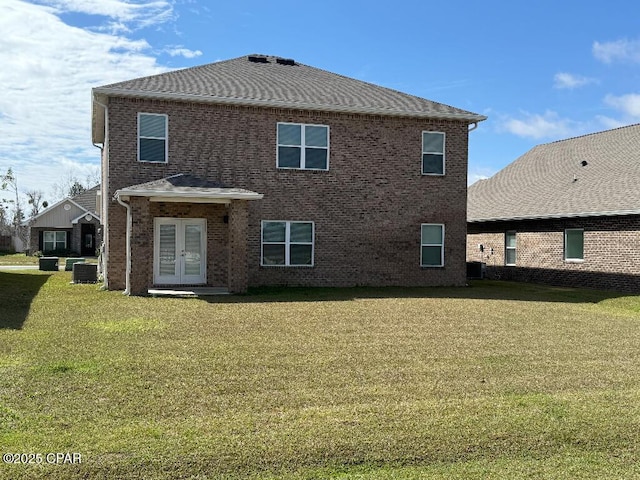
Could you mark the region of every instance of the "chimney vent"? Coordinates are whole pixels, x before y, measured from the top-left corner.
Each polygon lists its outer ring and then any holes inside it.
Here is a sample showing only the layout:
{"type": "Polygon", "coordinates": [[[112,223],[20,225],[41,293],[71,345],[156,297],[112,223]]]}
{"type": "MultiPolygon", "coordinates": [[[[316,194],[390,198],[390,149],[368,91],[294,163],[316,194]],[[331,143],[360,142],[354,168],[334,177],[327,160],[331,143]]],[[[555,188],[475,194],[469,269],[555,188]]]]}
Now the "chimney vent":
{"type": "Polygon", "coordinates": [[[294,59],[277,58],[276,61],[278,64],[290,66],[294,66],[295,64],[295,63],[294,59]]]}
{"type": "Polygon", "coordinates": [[[249,55],[248,57],[248,61],[254,63],[268,63],[268,60],[266,56],[260,55],[249,55]]]}

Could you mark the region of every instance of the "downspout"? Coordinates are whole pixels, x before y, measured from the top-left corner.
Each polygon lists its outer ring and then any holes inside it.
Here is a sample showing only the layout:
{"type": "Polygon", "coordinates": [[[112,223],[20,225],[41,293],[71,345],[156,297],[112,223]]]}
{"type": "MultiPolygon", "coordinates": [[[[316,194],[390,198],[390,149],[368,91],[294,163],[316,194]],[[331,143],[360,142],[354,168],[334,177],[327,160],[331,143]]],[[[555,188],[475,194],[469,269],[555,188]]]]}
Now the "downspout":
{"type": "Polygon", "coordinates": [[[474,130],[478,127],[478,122],[474,122],[470,128],[469,127],[468,132],[470,132],[474,130]]]}
{"type": "MultiPolygon", "coordinates": [[[[101,189],[104,193],[108,193],[109,166],[108,151],[108,143],[109,125],[108,106],[98,101],[94,94],[93,102],[104,109],[105,124],[104,129],[104,141],[102,147],[94,143],[92,144],[101,150],[101,189]],[[103,155],[108,157],[103,159],[103,155]]],[[[108,262],[109,250],[106,245],[107,241],[108,210],[107,201],[108,195],[101,195],[101,204],[102,240],[101,250],[102,258],[102,270],[104,283],[103,288],[108,290],[109,283],[107,266],[108,262]]]]}
{"type": "Polygon", "coordinates": [[[122,293],[125,295],[130,295],[130,284],[131,262],[131,244],[130,239],[132,226],[131,205],[122,201],[117,193],[115,199],[119,204],[125,207],[127,211],[126,230],[126,262],[125,285],[125,291],[122,293]]]}

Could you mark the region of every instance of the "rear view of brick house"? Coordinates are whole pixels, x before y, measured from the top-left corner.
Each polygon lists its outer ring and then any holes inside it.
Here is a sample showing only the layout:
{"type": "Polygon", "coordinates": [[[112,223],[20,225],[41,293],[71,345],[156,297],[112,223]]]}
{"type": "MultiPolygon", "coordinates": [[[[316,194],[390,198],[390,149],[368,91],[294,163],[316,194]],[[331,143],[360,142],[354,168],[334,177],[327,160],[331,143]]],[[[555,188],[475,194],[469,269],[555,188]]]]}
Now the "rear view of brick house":
{"type": "Polygon", "coordinates": [[[249,287],[270,285],[331,286],[373,285],[378,286],[461,285],[465,284],[466,186],[468,131],[486,117],[307,66],[292,60],[262,55],[253,55],[119,83],[93,89],[92,141],[102,146],[102,215],[104,226],[104,268],[107,287],[138,295],[158,286],[201,285],[243,292],[249,287]]]}

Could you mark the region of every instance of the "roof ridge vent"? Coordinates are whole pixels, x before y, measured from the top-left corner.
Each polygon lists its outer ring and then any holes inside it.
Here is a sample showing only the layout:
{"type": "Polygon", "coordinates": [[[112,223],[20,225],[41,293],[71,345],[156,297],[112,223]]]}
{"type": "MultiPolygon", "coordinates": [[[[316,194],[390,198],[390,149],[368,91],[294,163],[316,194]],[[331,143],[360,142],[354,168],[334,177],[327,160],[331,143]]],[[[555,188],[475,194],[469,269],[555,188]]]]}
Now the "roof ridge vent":
{"type": "Polygon", "coordinates": [[[283,65],[292,66],[296,65],[295,60],[293,59],[277,58],[276,61],[278,64],[283,65]]]}
{"type": "Polygon", "coordinates": [[[268,59],[266,56],[262,55],[249,55],[248,57],[248,61],[254,63],[269,63],[268,59]]]}

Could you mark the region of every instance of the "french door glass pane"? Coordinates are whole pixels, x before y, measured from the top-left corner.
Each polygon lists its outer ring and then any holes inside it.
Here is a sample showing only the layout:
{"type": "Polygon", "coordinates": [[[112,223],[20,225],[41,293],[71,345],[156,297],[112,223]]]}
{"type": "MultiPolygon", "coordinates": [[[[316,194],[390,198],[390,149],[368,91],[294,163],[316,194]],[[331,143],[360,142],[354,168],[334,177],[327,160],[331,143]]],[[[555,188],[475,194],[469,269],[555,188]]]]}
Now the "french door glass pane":
{"type": "Polygon", "coordinates": [[[184,273],[187,275],[201,275],[201,250],[202,227],[199,225],[187,225],[185,227],[185,262],[184,273]]]}
{"type": "Polygon", "coordinates": [[[176,275],[176,225],[160,225],[159,252],[159,274],[162,276],[172,276],[176,275]]]}

